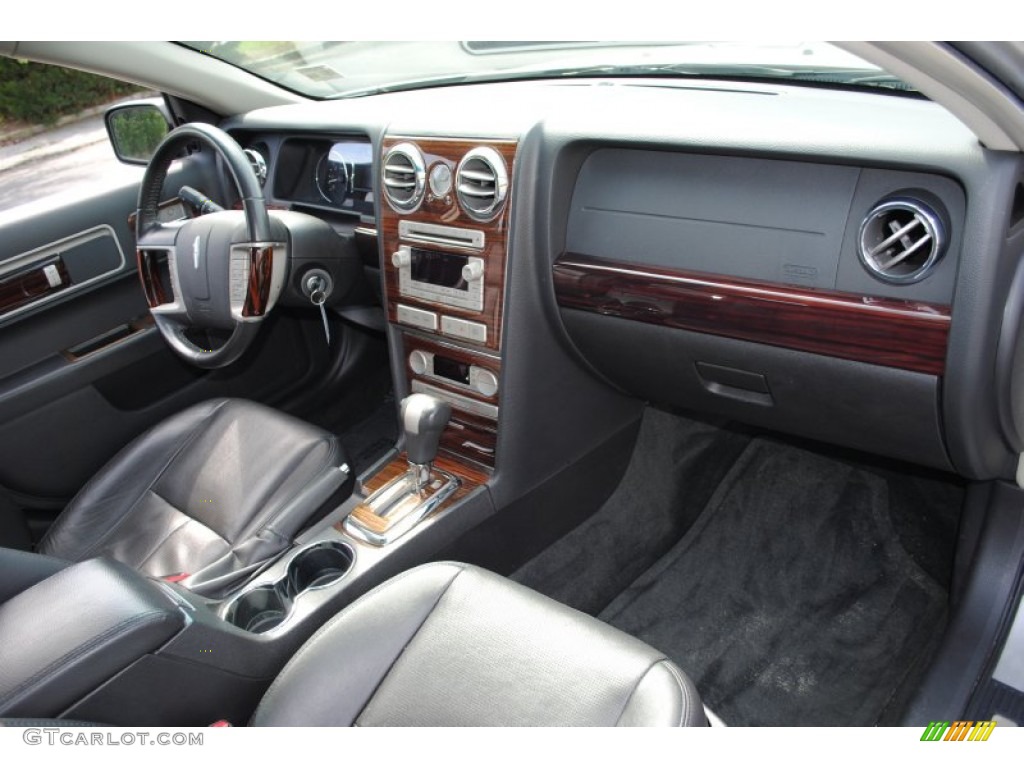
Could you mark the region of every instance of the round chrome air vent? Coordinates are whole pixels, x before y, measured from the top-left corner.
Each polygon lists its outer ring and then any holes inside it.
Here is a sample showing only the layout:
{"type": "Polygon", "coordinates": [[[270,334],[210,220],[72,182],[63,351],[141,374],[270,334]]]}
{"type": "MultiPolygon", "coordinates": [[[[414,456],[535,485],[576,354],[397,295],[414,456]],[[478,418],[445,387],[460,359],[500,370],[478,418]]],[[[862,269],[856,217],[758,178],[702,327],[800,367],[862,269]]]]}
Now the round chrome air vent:
{"type": "Polygon", "coordinates": [[[401,143],[392,148],[384,157],[383,172],[383,187],[384,195],[391,207],[399,213],[408,213],[416,210],[424,197],[426,177],[424,158],[419,149],[413,143],[401,143]]]}
{"type": "Polygon", "coordinates": [[[898,197],[884,200],[871,209],[859,229],[858,254],[866,269],[875,277],[886,282],[901,284],[912,283],[923,279],[942,257],[947,245],[947,233],[943,218],[928,204],[910,197],[898,197]]]}
{"type": "Polygon", "coordinates": [[[460,205],[469,216],[480,221],[487,221],[494,218],[500,211],[505,201],[508,190],[508,178],[505,164],[500,154],[492,148],[481,146],[470,150],[461,160],[456,171],[456,192],[460,205]]]}

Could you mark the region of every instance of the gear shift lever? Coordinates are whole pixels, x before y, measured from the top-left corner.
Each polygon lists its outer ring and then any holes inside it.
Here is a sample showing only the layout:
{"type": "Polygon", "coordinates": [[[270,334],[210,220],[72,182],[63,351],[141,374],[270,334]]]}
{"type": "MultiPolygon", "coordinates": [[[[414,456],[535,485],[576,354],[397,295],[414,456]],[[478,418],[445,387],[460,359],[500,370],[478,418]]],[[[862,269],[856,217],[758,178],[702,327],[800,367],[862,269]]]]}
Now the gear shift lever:
{"type": "Polygon", "coordinates": [[[447,402],[418,392],[405,398],[401,404],[400,413],[408,465],[408,470],[385,484],[352,509],[344,523],[344,531],[360,540],[378,546],[384,546],[398,539],[443,505],[459,487],[460,480],[452,473],[431,467],[436,457],[442,433],[449,421],[451,408],[447,402]]]}
{"type": "Polygon", "coordinates": [[[416,473],[418,487],[422,488],[429,479],[431,466],[436,456],[441,435],[450,418],[451,409],[449,404],[437,398],[424,394],[419,393],[410,395],[401,402],[401,421],[405,436],[405,446],[410,469],[416,473]]]}

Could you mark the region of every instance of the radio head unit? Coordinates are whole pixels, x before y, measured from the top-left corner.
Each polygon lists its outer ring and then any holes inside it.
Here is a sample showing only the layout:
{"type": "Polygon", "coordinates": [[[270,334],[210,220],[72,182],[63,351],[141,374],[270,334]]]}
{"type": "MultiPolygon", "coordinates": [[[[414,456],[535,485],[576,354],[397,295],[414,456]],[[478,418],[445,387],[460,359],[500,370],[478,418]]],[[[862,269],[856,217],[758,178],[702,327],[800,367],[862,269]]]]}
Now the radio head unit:
{"type": "Polygon", "coordinates": [[[406,245],[401,245],[392,257],[392,262],[398,272],[400,294],[448,306],[477,311],[483,311],[485,261],[479,257],[434,250],[406,245]]]}

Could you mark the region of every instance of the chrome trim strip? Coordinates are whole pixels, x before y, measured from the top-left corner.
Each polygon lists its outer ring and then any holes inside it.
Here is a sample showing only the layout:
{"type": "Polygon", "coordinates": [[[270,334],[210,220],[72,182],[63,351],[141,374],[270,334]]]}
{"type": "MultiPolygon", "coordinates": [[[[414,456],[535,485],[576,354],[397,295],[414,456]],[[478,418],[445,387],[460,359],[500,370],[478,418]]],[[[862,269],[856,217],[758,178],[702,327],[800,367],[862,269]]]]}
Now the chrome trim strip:
{"type": "MultiPolygon", "coordinates": [[[[350,517],[346,517],[343,527],[346,533],[363,542],[378,547],[383,547],[397,540],[413,529],[417,524],[428,517],[457,490],[460,484],[458,478],[447,472],[434,468],[431,473],[444,480],[444,484],[401,517],[398,521],[384,531],[379,533],[365,529],[350,517]]],[[[389,508],[398,504],[403,486],[408,487],[410,483],[410,471],[395,478],[383,486],[362,503],[372,509],[382,499],[387,500],[382,511],[386,513],[389,508]],[[390,500],[391,495],[396,497],[394,501],[390,500]]]]}
{"type": "Polygon", "coordinates": [[[410,388],[413,393],[423,393],[437,397],[468,413],[497,421],[499,414],[498,406],[483,402],[445,390],[414,378],[410,388]]]}
{"type": "Polygon", "coordinates": [[[470,353],[474,355],[489,358],[500,365],[502,356],[492,350],[475,347],[471,341],[459,339],[440,338],[436,336],[429,335],[417,330],[403,329],[403,333],[413,338],[428,342],[432,344],[454,350],[470,353]]]}
{"type": "Polygon", "coordinates": [[[428,244],[481,250],[485,247],[486,237],[483,231],[463,228],[439,225],[424,222],[401,220],[399,224],[399,237],[403,240],[428,244]]]}

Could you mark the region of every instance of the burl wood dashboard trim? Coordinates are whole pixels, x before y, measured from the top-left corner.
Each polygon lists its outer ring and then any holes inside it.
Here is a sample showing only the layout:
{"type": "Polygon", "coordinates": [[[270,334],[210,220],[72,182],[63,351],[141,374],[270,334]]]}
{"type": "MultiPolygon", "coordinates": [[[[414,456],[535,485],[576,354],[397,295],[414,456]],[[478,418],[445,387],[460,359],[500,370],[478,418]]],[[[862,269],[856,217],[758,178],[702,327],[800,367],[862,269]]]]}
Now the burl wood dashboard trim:
{"type": "Polygon", "coordinates": [[[60,256],[42,263],[33,265],[19,272],[0,279],[0,315],[8,313],[34,302],[71,287],[71,278],[63,261],[60,256]],[[44,270],[52,266],[60,282],[53,286],[44,270]]]}
{"type": "Polygon", "coordinates": [[[149,307],[153,308],[166,303],[171,300],[172,296],[169,286],[165,285],[160,269],[159,257],[164,252],[151,249],[137,249],[136,253],[139,278],[149,307]]]}
{"type": "MultiPolygon", "coordinates": [[[[504,300],[510,214],[513,191],[513,171],[517,142],[512,140],[480,139],[444,139],[407,136],[387,136],[383,142],[381,153],[383,158],[397,143],[414,143],[423,152],[427,175],[438,164],[445,164],[452,173],[453,190],[443,198],[433,197],[428,185],[421,206],[412,213],[399,213],[393,210],[383,197],[379,203],[383,266],[389,321],[397,324],[397,303],[486,324],[488,328],[487,341],[481,346],[498,351],[501,347],[502,310],[504,300]],[[440,246],[406,243],[418,247],[482,257],[485,262],[483,310],[479,312],[441,305],[425,300],[399,295],[398,269],[391,264],[391,256],[400,246],[399,223],[403,220],[478,230],[484,232],[485,246],[482,251],[453,245],[440,246]],[[454,188],[454,177],[459,162],[469,150],[481,146],[491,147],[502,156],[510,180],[505,204],[497,217],[488,222],[480,222],[464,213],[458,203],[454,188]]],[[[443,335],[439,327],[436,334],[443,335]]]]}
{"type": "MultiPolygon", "coordinates": [[[[460,484],[454,493],[440,506],[435,514],[448,508],[488,481],[490,475],[483,470],[440,453],[432,464],[436,468],[450,473],[459,478],[460,484]]],[[[361,489],[364,496],[368,496],[407,471],[408,465],[407,456],[403,453],[391,461],[363,484],[361,489]]],[[[335,529],[344,533],[344,519],[335,524],[335,529]]]]}
{"type": "Polygon", "coordinates": [[[934,375],[943,374],[951,316],[948,306],[810,289],[663,268],[594,259],[570,253],[558,258],[553,268],[555,292],[559,306],[657,325],[716,335],[934,375]]]}

